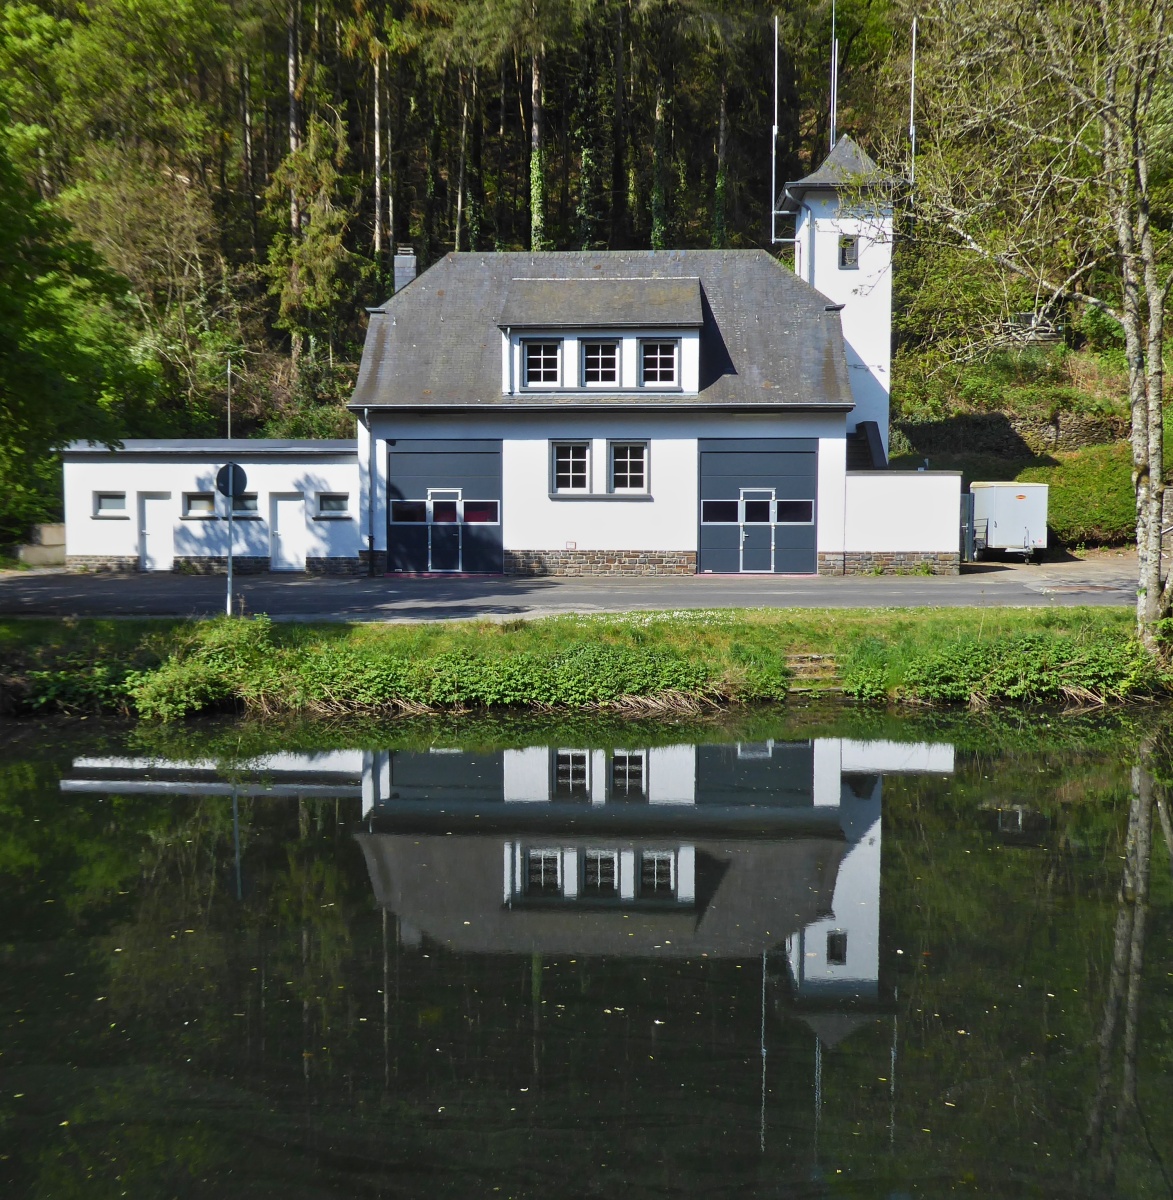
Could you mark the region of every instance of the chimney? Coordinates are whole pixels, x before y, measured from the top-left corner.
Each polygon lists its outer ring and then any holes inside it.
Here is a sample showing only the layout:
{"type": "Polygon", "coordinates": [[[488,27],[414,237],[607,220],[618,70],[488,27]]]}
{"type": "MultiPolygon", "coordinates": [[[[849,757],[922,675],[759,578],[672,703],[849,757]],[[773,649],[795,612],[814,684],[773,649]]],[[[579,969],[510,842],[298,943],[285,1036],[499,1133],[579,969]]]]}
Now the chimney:
{"type": "Polygon", "coordinates": [[[400,246],[394,258],[394,292],[396,293],[416,278],[416,256],[411,246],[400,246]]]}

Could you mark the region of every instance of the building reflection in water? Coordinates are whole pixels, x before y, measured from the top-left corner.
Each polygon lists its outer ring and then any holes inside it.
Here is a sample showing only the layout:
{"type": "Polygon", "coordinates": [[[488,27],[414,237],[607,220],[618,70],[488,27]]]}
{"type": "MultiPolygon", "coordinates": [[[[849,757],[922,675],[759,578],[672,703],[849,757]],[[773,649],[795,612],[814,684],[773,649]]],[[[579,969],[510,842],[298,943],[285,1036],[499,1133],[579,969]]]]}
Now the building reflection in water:
{"type": "Polygon", "coordinates": [[[952,773],[952,745],[821,738],[808,741],[666,746],[607,750],[544,746],[482,753],[457,750],[280,753],[239,763],[229,774],[214,761],[79,757],[63,791],[351,800],[375,900],[396,919],[402,946],[432,942],[455,952],[507,955],[760,959],[786,1008],[805,1019],[824,1044],[833,1045],[884,1003],[880,957],[881,815],[884,774],[952,773]]]}

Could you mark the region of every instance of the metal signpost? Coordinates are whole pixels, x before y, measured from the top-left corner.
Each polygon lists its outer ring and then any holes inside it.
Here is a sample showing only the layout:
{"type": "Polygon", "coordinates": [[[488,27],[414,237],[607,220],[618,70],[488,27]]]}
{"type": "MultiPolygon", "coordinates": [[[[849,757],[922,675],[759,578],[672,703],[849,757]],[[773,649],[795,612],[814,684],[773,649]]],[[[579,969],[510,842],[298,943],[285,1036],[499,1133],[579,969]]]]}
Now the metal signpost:
{"type": "Polygon", "coordinates": [[[233,541],[234,531],[233,516],[236,499],[244,495],[247,485],[247,475],[238,464],[230,463],[220,469],[216,478],[217,491],[227,498],[229,511],[228,524],[227,579],[226,612],[228,616],[233,616],[233,541]]]}

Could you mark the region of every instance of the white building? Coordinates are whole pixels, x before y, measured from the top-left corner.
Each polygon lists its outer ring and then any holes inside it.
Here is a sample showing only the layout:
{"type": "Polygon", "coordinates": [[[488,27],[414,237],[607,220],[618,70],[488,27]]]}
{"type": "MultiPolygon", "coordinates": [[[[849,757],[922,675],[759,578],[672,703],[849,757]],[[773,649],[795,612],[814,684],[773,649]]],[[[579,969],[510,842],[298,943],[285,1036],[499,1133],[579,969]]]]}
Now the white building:
{"type": "Polygon", "coordinates": [[[228,548],[228,500],[216,490],[216,473],[229,460],[244,468],[248,491],[236,499],[232,519],[234,570],[337,572],[366,570],[360,558],[360,482],[354,441],[185,440],[127,441],[117,450],[77,442],[64,452],[66,563],[76,569],[96,569],[205,572],[224,569],[228,548]]]}
{"type": "Polygon", "coordinates": [[[223,503],[211,495],[215,467],[231,457],[257,472],[256,506],[237,541],[255,569],[328,569],[417,574],[829,574],[920,569],[956,574],[959,561],[960,474],[886,470],[891,321],[891,212],[876,187],[877,168],[845,137],[815,174],[788,186],[783,199],[797,215],[796,273],[762,251],[451,253],[372,311],[351,411],[358,417],[358,443],[131,443],[115,452],[76,446],[66,453],[67,560],[75,566],[218,568],[227,547],[223,503]]]}

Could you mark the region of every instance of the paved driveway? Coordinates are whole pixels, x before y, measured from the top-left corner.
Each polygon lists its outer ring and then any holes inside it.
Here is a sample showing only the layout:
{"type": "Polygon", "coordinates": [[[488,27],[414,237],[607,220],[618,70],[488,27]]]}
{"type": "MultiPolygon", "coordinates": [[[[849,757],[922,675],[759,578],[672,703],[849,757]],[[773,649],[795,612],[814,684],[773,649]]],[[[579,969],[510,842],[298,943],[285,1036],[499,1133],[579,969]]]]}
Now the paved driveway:
{"type": "MultiPolygon", "coordinates": [[[[502,619],[574,612],[749,607],[850,607],[1128,605],[1135,600],[1135,557],[1123,554],[1083,560],[1067,559],[1036,565],[982,563],[955,577],[847,577],[703,576],[652,578],[517,579],[508,577],[401,579],[266,575],[237,578],[237,590],[248,612],[265,612],[281,620],[428,620],[481,617],[502,619]]],[[[76,575],[58,571],[0,572],[0,616],[210,616],[224,611],[224,578],[174,575],[76,575]]]]}

